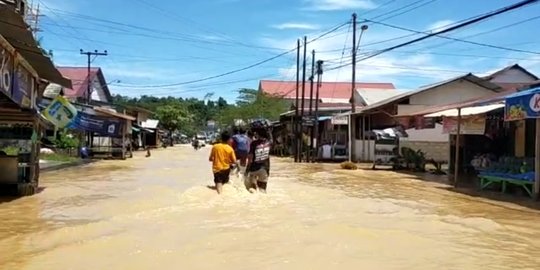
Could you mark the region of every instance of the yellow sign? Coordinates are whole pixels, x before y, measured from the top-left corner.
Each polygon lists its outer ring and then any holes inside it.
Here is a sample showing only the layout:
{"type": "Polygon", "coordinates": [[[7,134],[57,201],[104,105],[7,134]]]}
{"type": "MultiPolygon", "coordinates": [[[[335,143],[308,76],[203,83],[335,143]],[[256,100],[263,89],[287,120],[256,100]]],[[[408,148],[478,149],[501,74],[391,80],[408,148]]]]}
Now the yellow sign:
{"type": "Polygon", "coordinates": [[[77,109],[71,104],[70,104],[68,100],[61,96],[57,96],[51,103],[43,112],[43,116],[48,120],[55,126],[59,128],[63,128],[68,126],[75,118],[77,114],[77,109]]]}

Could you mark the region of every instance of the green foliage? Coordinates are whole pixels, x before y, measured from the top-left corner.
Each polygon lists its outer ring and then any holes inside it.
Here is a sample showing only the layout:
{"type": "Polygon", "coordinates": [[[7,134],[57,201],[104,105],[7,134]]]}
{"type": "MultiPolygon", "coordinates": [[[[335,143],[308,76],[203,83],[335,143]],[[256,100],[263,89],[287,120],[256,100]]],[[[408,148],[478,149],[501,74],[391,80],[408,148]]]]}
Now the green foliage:
{"type": "Polygon", "coordinates": [[[236,104],[229,104],[224,98],[220,97],[216,100],[212,100],[214,93],[207,93],[203,100],[194,98],[168,97],[156,97],[144,95],[138,98],[134,98],[117,95],[113,96],[113,102],[118,105],[124,105],[141,107],[155,112],[155,117],[159,119],[164,128],[170,130],[177,130],[189,136],[195,135],[198,131],[206,129],[207,121],[212,120],[217,122],[218,126],[225,127],[232,125],[235,119],[240,119],[245,120],[262,117],[272,120],[279,120],[279,114],[285,112],[288,108],[287,103],[280,98],[274,97],[259,93],[259,91],[252,89],[240,89],[238,98],[236,104]]]}
{"type": "Polygon", "coordinates": [[[53,161],[66,162],[74,162],[80,160],[80,159],[76,157],[72,157],[68,155],[55,153],[50,153],[52,154],[40,154],[40,159],[45,160],[53,161]]]}
{"type": "Polygon", "coordinates": [[[161,125],[166,129],[172,131],[179,130],[183,127],[185,127],[189,125],[191,121],[191,117],[188,114],[188,110],[182,106],[178,104],[174,105],[166,105],[158,107],[155,112],[157,117],[160,121],[161,125]]]}
{"type": "Polygon", "coordinates": [[[426,159],[425,154],[424,152],[420,150],[414,151],[413,149],[406,147],[402,147],[401,151],[403,157],[409,168],[418,171],[425,171],[426,159]],[[413,165],[413,168],[410,168],[409,164],[413,165]]]}
{"type": "Polygon", "coordinates": [[[256,118],[265,118],[271,120],[279,120],[279,115],[288,110],[288,104],[283,99],[265,94],[253,89],[239,89],[239,96],[237,100],[236,106],[231,106],[224,110],[222,116],[222,124],[228,125],[233,124],[235,119],[241,119],[245,121],[256,118]]]}
{"type": "Polygon", "coordinates": [[[69,132],[65,131],[61,131],[60,133],[59,131],[57,138],[53,139],[54,145],[58,148],[66,149],[73,148],[77,148],[79,145],[79,140],[76,136],[72,136],[69,132]]]}
{"type": "Polygon", "coordinates": [[[8,146],[2,149],[0,149],[0,151],[2,151],[6,153],[7,155],[12,156],[18,155],[19,151],[19,149],[17,147],[13,146],[8,146]]]}

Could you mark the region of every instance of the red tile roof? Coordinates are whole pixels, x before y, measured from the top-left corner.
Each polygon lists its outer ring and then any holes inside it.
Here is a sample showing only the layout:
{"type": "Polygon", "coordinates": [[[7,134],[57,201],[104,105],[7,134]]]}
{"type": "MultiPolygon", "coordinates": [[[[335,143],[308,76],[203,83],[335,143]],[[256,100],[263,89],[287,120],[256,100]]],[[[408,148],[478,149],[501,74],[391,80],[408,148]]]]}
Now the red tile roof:
{"type": "MultiPolygon", "coordinates": [[[[86,67],[59,67],[57,68],[64,77],[70,79],[72,82],[73,89],[64,88],[64,95],[69,98],[85,98],[87,94],[88,80],[88,71],[86,67]]],[[[97,75],[100,70],[99,68],[91,68],[91,77],[93,78],[97,75]]]]}
{"type": "MultiPolygon", "coordinates": [[[[285,98],[296,98],[296,81],[283,81],[261,80],[259,86],[259,90],[265,93],[273,95],[281,96],[285,98]]],[[[351,96],[351,82],[322,82],[320,87],[319,94],[319,98],[328,98],[349,99],[351,96]]],[[[395,86],[391,83],[370,83],[358,82],[356,84],[356,88],[371,89],[375,90],[386,89],[395,89],[395,86]]],[[[309,98],[310,84],[306,82],[305,91],[305,96],[309,98]]]]}

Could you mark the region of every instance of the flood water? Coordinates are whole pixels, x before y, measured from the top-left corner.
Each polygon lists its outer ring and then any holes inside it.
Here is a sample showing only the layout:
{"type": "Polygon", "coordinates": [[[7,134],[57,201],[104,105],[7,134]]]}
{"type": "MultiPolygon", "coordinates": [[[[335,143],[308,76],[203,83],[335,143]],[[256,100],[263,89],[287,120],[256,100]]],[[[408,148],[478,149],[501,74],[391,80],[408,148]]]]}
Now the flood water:
{"type": "Polygon", "coordinates": [[[295,165],[286,160],[273,160],[268,194],[251,194],[244,190],[238,180],[225,187],[225,194],[219,196],[205,185],[212,184],[207,148],[199,151],[182,146],[153,152],[152,158],[144,158],[143,153],[128,161],[104,161],[81,167],[43,174],[41,182],[45,189],[38,195],[0,203],[0,269],[251,269],[382,269],[540,269],[540,217],[538,213],[499,206],[438,188],[420,181],[390,172],[378,171],[361,171],[349,172],[337,170],[337,165],[295,165]]]}

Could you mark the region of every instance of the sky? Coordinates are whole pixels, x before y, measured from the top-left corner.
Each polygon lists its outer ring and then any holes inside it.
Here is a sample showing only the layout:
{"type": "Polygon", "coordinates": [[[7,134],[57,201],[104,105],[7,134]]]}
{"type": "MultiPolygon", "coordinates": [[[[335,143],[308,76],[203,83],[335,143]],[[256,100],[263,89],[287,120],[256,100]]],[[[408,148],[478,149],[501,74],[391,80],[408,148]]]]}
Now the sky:
{"type": "MultiPolygon", "coordinates": [[[[215,98],[221,96],[232,102],[241,88],[257,88],[261,79],[296,80],[296,43],[299,38],[307,37],[307,71],[309,76],[312,50],[316,51],[315,59],[324,61],[323,81],[351,81],[352,13],[358,13],[358,26],[366,25],[368,30],[357,32],[360,37],[358,52],[359,59],[374,52],[426,35],[396,28],[392,26],[423,32],[440,31],[463,20],[498,9],[520,1],[516,0],[314,0],[208,0],[188,1],[166,0],[91,0],[34,0],[33,5],[40,6],[39,34],[44,48],[53,51],[53,60],[57,66],[86,66],[86,58],[80,51],[107,50],[108,55],[93,59],[92,66],[101,66],[112,93],[136,97],[142,95],[190,97],[202,98],[210,94],[215,98]]],[[[540,75],[540,35],[536,34],[540,23],[540,4],[535,4],[444,34],[449,37],[465,40],[470,43],[434,37],[357,63],[357,82],[392,82],[398,89],[407,90],[471,72],[478,75],[485,75],[511,64],[517,63],[535,73],[540,75]]]]}

